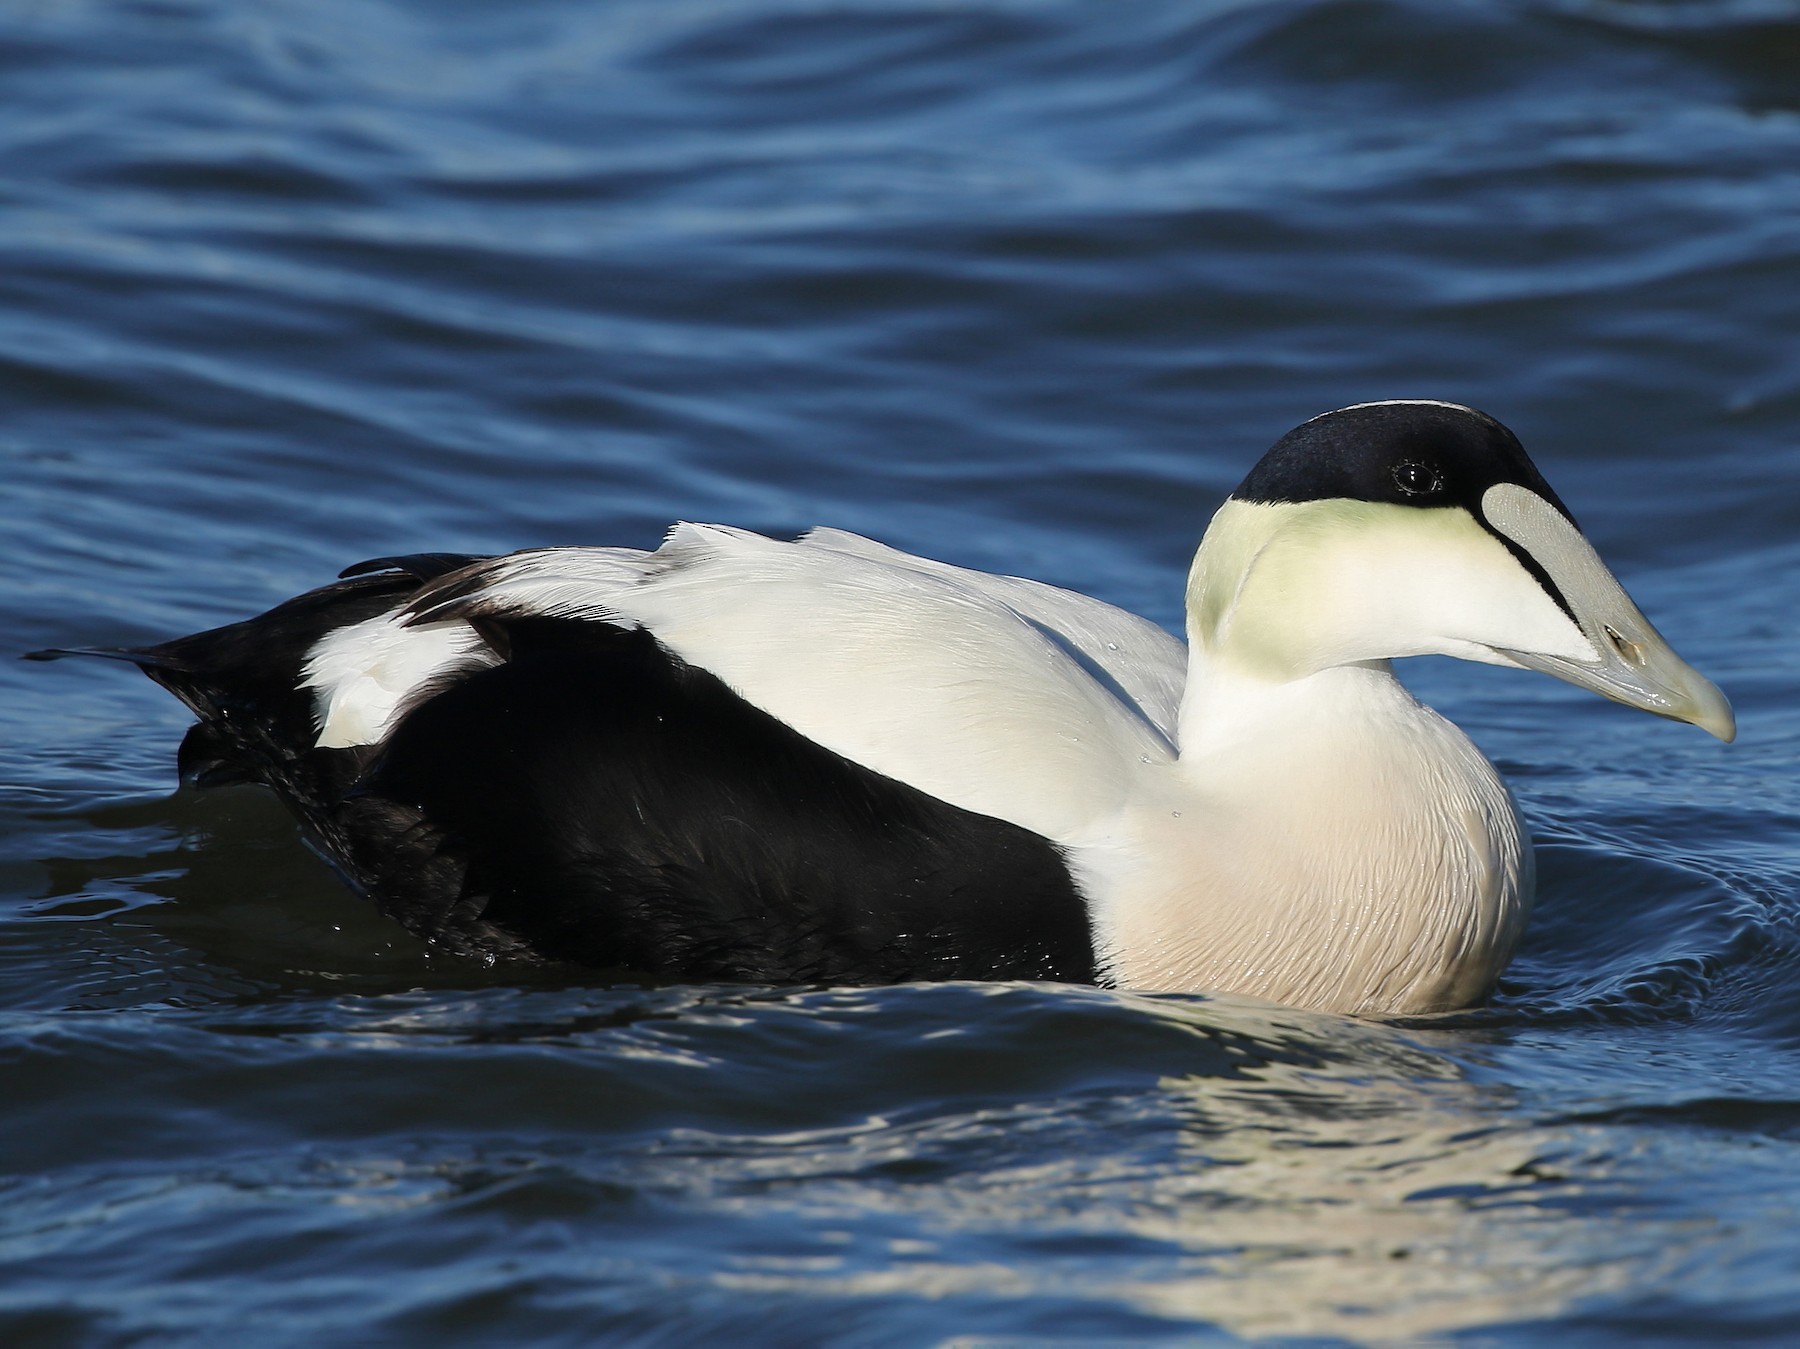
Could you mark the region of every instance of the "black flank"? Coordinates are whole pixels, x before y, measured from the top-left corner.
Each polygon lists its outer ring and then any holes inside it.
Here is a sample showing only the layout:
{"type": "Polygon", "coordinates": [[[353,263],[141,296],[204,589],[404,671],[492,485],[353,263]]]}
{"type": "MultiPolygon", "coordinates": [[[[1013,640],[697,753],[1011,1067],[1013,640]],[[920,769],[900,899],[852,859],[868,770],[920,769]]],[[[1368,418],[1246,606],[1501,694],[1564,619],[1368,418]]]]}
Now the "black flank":
{"type": "Polygon", "coordinates": [[[713,675],[679,661],[645,632],[582,621],[533,619],[507,623],[512,658],[457,683],[417,709],[399,728],[344,809],[365,849],[353,859],[415,928],[429,931],[445,895],[429,886],[416,894],[417,860],[454,859],[464,867],[451,924],[474,915],[556,958],[668,977],[772,982],[868,982],[936,978],[1092,980],[1094,973],[1086,910],[1054,845],[1020,827],[953,807],[830,753],[742,700],[713,675]]]}
{"type": "Polygon", "coordinates": [[[306,653],[327,631],[399,607],[421,587],[477,559],[435,554],[363,564],[352,578],[304,595],[254,620],[122,654],[184,700],[200,718],[182,747],[183,770],[202,783],[251,779],[268,783],[298,815],[310,837],[376,905],[419,935],[462,955],[562,960],[650,978],[851,984],[939,978],[1092,980],[1095,974],[1087,912],[1057,848],[1029,830],[959,809],[826,751],[665,650],[648,633],[582,620],[487,620],[504,662],[458,676],[417,704],[381,749],[316,750],[312,697],[297,684],[306,653]]]}

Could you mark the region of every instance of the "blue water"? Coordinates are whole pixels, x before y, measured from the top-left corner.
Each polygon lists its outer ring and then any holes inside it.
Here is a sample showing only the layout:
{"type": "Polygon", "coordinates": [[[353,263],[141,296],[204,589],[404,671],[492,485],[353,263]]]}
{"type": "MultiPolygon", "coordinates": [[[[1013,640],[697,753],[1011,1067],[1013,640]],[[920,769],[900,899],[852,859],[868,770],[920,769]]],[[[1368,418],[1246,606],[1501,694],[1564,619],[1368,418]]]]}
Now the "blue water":
{"type": "Polygon", "coordinates": [[[857,990],[619,989],[448,965],[353,899],[257,791],[174,791],[181,709],[129,669],[0,664],[0,1339],[8,1345],[1235,1343],[1781,1344],[1800,1336],[1800,750],[1800,4],[1790,0],[1286,0],[1282,3],[579,0],[69,0],[0,9],[0,617],[9,647],[155,640],[253,613],[371,554],[572,542],[649,544],[677,517],[789,532],[828,522],[941,558],[1065,583],[1178,626],[1182,571],[1210,511],[1272,439],[1309,414],[1361,399],[1424,395],[1476,403],[1510,423],[1654,621],[1735,700],[1742,736],[1729,748],[1533,675],[1439,662],[1407,674],[1508,772],[1541,843],[1540,913],[1492,1009],[1397,1026],[1212,999],[1003,984],[857,990]]]}

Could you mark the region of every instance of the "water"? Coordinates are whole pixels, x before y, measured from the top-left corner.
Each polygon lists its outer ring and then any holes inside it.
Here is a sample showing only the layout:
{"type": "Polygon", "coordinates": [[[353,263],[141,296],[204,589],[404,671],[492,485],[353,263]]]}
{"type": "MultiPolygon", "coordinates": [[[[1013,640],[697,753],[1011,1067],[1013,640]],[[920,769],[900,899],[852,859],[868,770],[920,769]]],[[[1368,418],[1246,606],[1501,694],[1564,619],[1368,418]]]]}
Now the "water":
{"type": "Polygon", "coordinates": [[[784,531],[831,522],[931,555],[1069,584],[1176,625],[1182,569],[1211,509],[1273,437],[1309,414],[1358,399],[1429,395],[1477,403],[1509,422],[1674,645],[1732,694],[1742,729],[1732,748],[1522,673],[1425,663],[1408,675],[1509,773],[1541,842],[1541,911],[1493,1009],[1435,1021],[1384,1025],[1216,999],[977,984],[867,990],[619,989],[472,970],[437,959],[347,895],[262,794],[171,792],[181,710],[130,670],[0,663],[0,1084],[0,1336],[10,1345],[418,1343],[823,1344],[1449,1341],[1474,1345],[1789,1342],[1800,1326],[1800,724],[1790,672],[1800,660],[1800,5],[1791,0],[1054,4],[281,0],[21,1],[0,14],[1,609],[10,647],[151,640],[252,613],[370,554],[563,542],[651,543],[673,517],[784,531]]]}

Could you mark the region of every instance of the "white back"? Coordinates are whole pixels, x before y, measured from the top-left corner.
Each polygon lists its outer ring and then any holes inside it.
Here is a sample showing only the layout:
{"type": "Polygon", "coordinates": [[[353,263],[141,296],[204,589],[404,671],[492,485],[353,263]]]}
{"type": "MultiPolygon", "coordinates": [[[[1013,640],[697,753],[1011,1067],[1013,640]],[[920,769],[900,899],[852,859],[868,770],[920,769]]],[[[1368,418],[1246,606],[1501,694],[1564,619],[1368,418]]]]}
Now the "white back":
{"type": "Polygon", "coordinates": [[[427,593],[418,609],[430,620],[410,630],[385,617],[335,635],[314,652],[310,682],[320,689],[322,743],[362,743],[386,733],[404,709],[406,690],[365,677],[359,652],[391,671],[403,632],[421,633],[420,675],[442,675],[448,659],[474,660],[459,643],[447,648],[441,624],[463,612],[622,621],[644,627],[681,658],[718,676],[744,698],[830,750],[958,806],[1006,819],[1059,841],[1077,841],[1121,807],[1145,766],[1174,761],[1173,731],[1186,672],[1185,646],[1147,621],[1083,596],[1020,578],[996,577],[921,559],[842,531],[820,531],[792,544],[725,527],[683,524],[653,553],[622,549],[538,549],[480,564],[481,588],[436,607],[427,593]]]}

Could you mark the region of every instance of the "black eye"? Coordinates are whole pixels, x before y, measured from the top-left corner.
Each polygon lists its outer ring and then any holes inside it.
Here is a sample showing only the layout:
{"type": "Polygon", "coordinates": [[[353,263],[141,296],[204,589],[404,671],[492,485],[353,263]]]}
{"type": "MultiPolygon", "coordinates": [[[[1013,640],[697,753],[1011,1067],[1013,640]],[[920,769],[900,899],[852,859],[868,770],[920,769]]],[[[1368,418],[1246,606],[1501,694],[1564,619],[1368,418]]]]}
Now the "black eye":
{"type": "Polygon", "coordinates": [[[1395,465],[1392,471],[1393,480],[1402,493],[1414,496],[1430,494],[1441,489],[1443,485],[1441,476],[1435,467],[1416,461],[1404,461],[1395,465]]]}

